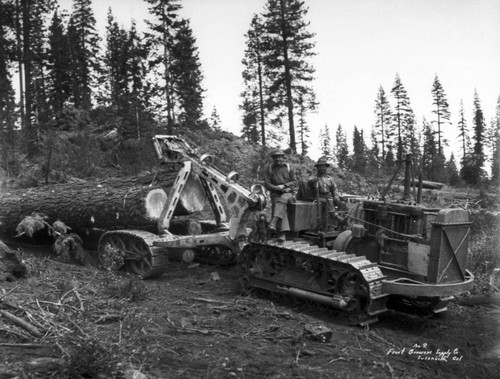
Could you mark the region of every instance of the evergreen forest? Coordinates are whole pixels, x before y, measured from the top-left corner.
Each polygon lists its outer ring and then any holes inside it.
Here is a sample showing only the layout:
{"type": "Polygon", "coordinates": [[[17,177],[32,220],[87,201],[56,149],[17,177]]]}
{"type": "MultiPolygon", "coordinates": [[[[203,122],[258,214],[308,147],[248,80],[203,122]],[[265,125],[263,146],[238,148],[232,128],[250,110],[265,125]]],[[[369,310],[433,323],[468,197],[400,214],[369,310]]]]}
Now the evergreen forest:
{"type": "MultiPolygon", "coordinates": [[[[62,11],[56,0],[3,0],[0,4],[0,172],[3,184],[14,181],[23,187],[72,179],[134,174],[151,168],[154,160],[150,138],[156,133],[220,139],[221,123],[216,106],[205,116],[203,67],[198,54],[197,41],[188,19],[179,17],[182,0],[143,0],[141,6],[147,7],[149,14],[144,31],[138,30],[133,19],[129,28],[121,26],[109,8],[104,30],[98,30],[91,0],[73,0],[71,12],[62,11]]],[[[341,169],[365,175],[391,174],[408,153],[412,155],[415,170],[427,180],[444,182],[451,185],[498,186],[500,177],[500,97],[493,120],[485,120],[479,94],[475,91],[471,119],[462,102],[460,115],[451,115],[446,93],[437,74],[429,86],[429,98],[434,107],[431,115],[414,115],[410,96],[397,72],[391,89],[375,88],[373,125],[356,125],[352,135],[347,135],[345,125],[308,125],[308,115],[317,111],[318,103],[314,89],[315,71],[311,58],[316,55],[315,34],[310,31],[307,2],[297,0],[268,0],[264,8],[249,20],[242,57],[242,88],[240,98],[241,129],[238,136],[264,154],[268,147],[287,146],[288,152],[306,157],[311,153],[311,127],[320,128],[321,153],[341,169]],[[442,131],[451,129],[460,143],[460,152],[445,154],[449,145],[442,131]]]]}

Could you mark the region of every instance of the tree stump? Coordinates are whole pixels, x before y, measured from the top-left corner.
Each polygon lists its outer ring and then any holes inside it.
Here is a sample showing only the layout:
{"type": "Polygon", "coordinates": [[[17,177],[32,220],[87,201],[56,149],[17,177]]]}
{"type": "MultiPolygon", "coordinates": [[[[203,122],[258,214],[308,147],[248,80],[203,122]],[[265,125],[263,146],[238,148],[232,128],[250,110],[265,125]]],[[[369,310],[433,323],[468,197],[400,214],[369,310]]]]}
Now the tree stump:
{"type": "Polygon", "coordinates": [[[7,281],[13,281],[19,278],[26,276],[27,271],[26,267],[22,262],[22,260],[18,253],[10,248],[2,242],[0,240],[0,282],[7,281]]]}

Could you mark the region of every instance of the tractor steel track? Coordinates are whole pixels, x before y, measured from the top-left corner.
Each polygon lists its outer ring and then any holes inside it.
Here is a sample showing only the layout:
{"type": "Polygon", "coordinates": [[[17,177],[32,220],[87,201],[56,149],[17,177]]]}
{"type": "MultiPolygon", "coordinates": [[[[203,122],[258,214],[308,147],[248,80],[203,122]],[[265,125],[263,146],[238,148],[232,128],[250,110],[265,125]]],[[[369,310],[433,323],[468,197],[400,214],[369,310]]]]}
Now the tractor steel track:
{"type": "Polygon", "coordinates": [[[270,291],[299,297],[332,306],[335,310],[348,317],[352,324],[366,325],[378,321],[377,315],[386,311],[387,294],[382,292],[382,281],[385,277],[376,263],[372,263],[363,256],[357,256],[323,248],[311,244],[304,240],[299,240],[276,244],[252,243],[244,247],[240,257],[240,266],[244,289],[258,288],[270,291]]]}

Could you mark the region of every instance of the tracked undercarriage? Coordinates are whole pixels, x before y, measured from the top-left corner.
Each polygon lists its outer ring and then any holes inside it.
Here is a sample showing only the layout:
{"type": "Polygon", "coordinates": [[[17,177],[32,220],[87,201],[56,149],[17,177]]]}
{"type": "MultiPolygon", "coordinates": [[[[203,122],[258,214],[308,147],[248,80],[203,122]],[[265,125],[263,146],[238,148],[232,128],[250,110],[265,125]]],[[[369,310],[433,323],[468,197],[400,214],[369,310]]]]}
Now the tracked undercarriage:
{"type": "Polygon", "coordinates": [[[385,311],[388,294],[382,293],[382,281],[384,277],[378,266],[365,258],[322,248],[300,239],[279,244],[252,243],[245,246],[240,255],[241,280],[244,289],[259,288],[269,291],[286,294],[320,303],[331,307],[348,317],[349,323],[365,325],[377,321],[377,315],[385,311]]]}
{"type": "Polygon", "coordinates": [[[231,243],[227,232],[212,233],[206,236],[202,235],[194,236],[185,235],[181,236],[174,236],[167,234],[161,237],[153,233],[137,230],[118,230],[104,233],[99,242],[98,258],[104,269],[116,271],[120,270],[138,275],[144,279],[157,277],[167,269],[169,261],[190,262],[195,260],[201,263],[222,266],[235,264],[237,257],[237,245],[231,243]]]}
{"type": "Polygon", "coordinates": [[[140,276],[143,278],[152,278],[161,275],[168,266],[169,259],[167,255],[163,253],[161,249],[153,245],[154,241],[159,237],[155,234],[138,230],[122,230],[104,233],[101,238],[99,244],[98,258],[104,269],[117,271],[120,270],[132,273],[140,276]]]}

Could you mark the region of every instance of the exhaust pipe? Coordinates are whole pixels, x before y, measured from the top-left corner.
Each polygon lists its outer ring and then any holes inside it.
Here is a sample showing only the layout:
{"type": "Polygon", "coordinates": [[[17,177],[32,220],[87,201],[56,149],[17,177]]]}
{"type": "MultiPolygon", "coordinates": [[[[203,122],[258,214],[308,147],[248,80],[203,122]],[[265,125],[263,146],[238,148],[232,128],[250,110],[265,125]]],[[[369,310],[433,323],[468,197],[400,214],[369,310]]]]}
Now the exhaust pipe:
{"type": "Polygon", "coordinates": [[[277,288],[284,293],[298,297],[307,300],[309,300],[327,305],[337,309],[342,309],[346,308],[348,303],[342,298],[338,296],[327,296],[304,290],[296,288],[290,287],[277,286],[277,288]]]}

